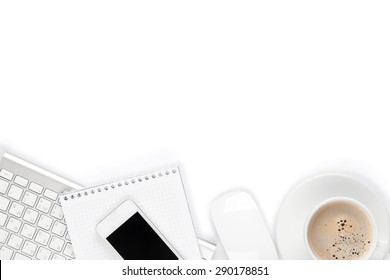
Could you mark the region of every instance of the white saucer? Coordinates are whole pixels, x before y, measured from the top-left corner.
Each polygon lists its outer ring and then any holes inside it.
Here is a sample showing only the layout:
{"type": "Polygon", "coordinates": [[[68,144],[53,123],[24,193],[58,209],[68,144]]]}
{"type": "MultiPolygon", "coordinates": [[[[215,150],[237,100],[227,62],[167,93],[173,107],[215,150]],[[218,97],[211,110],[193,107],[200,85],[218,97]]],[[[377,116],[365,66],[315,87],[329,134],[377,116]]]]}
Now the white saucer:
{"type": "MultiPolygon", "coordinates": [[[[308,179],[291,192],[287,197],[282,206],[279,212],[276,227],[276,239],[281,259],[312,259],[312,258],[305,244],[304,234],[305,224],[310,214],[318,204],[328,199],[336,197],[348,197],[357,200],[368,208],[373,215],[378,227],[378,242],[386,244],[390,244],[390,221],[389,216],[379,197],[365,184],[349,176],[338,174],[324,174],[308,179]]],[[[378,256],[374,254],[371,259],[383,258],[383,256],[378,256]]]]}

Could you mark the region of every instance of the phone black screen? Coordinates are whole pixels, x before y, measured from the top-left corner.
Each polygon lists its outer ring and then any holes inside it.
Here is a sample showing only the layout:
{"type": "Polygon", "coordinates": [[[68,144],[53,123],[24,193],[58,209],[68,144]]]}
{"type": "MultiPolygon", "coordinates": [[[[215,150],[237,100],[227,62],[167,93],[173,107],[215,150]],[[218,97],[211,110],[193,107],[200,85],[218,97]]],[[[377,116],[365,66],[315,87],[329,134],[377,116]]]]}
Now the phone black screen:
{"type": "Polygon", "coordinates": [[[170,249],[154,230],[149,225],[141,215],[137,212],[106,238],[108,241],[116,250],[120,254],[124,260],[178,260],[178,258],[170,249]]]}

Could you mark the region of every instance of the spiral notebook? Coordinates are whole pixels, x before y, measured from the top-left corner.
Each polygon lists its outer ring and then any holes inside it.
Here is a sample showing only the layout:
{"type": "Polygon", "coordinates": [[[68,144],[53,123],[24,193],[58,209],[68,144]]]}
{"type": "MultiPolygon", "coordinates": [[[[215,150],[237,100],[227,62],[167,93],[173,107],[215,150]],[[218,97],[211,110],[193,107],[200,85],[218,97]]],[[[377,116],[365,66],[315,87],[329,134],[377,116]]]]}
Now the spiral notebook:
{"type": "Polygon", "coordinates": [[[93,260],[102,259],[120,259],[118,253],[96,233],[96,225],[124,201],[130,199],[134,201],[184,259],[201,259],[200,252],[191,217],[183,185],[179,167],[175,166],[154,172],[107,184],[82,190],[65,193],[60,196],[62,206],[76,258],[93,260]]]}

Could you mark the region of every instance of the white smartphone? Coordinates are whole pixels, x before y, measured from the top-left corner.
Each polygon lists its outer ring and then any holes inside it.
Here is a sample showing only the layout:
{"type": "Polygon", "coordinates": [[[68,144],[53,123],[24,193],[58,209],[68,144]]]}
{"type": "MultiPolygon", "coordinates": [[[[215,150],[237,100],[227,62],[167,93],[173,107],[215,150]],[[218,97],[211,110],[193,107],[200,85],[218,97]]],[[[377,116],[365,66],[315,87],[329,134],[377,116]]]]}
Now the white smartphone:
{"type": "Polygon", "coordinates": [[[126,200],[107,216],[97,225],[96,229],[99,235],[111,245],[119,254],[125,260],[178,260],[182,258],[166,239],[132,200],[126,200]]]}

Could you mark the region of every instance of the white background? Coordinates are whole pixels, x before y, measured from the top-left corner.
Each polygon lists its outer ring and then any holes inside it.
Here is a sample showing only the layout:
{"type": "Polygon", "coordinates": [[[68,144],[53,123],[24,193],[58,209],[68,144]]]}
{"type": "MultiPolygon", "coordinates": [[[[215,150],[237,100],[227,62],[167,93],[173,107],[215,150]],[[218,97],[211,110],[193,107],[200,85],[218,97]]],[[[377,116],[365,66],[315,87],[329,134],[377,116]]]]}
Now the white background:
{"type": "Polygon", "coordinates": [[[342,171],[370,181],[379,188],[388,205],[390,200],[390,102],[390,7],[388,1],[76,1],[1,1],[0,9],[0,146],[85,186],[98,184],[177,161],[183,165],[189,201],[199,236],[217,240],[209,215],[210,202],[220,194],[234,188],[247,188],[255,197],[273,233],[279,207],[289,190],[308,176],[327,171],[342,171]]]}

